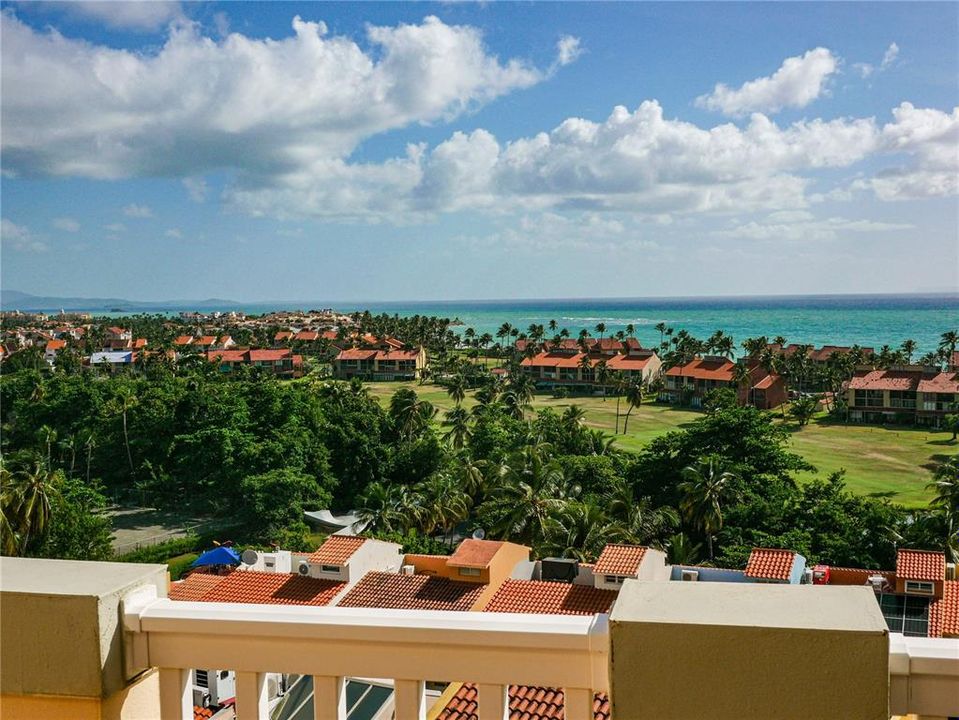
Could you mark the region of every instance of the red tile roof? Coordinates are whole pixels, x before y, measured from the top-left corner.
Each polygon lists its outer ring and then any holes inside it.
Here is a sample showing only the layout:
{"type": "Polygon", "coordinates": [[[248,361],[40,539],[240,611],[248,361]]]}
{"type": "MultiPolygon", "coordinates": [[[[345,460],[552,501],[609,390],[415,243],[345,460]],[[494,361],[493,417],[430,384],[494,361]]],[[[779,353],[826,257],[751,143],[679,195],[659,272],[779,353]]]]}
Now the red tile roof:
{"type": "Polygon", "coordinates": [[[463,567],[484,568],[488,567],[492,559],[502,546],[502,541],[481,540],[469,538],[462,541],[447,561],[447,565],[454,567],[463,567]]]}
{"type": "Polygon", "coordinates": [[[213,361],[229,363],[241,363],[247,360],[247,350],[231,350],[213,350],[207,352],[207,357],[209,361],[213,361]]]}
{"type": "Polygon", "coordinates": [[[54,339],[55,340],[49,340],[46,344],[45,351],[49,353],[56,352],[66,347],[66,341],[54,339]]]}
{"type": "Polygon", "coordinates": [[[470,611],[486,588],[486,584],[459,582],[445,578],[427,575],[407,575],[385,572],[372,571],[367,573],[336,605],[342,607],[360,607],[417,610],[431,610],[470,611]]]}
{"type": "Polygon", "coordinates": [[[932,377],[926,378],[919,380],[918,391],[926,393],[959,393],[959,373],[955,372],[944,372],[932,377]]]}
{"type": "Polygon", "coordinates": [[[520,580],[510,579],[503,583],[486,606],[485,611],[491,612],[570,615],[590,615],[608,612],[617,596],[617,591],[598,589],[592,586],[548,581],[520,580]]]}
{"type": "Polygon", "coordinates": [[[292,354],[291,349],[281,348],[279,349],[250,349],[248,352],[250,362],[265,361],[276,361],[291,358],[292,354]]]}
{"type": "MultiPolygon", "coordinates": [[[[615,591],[598,590],[590,586],[538,581],[507,580],[488,604],[486,611],[589,615],[608,611],[616,595],[615,591]]],[[[511,685],[508,690],[510,720],[565,720],[565,698],[561,688],[536,687],[521,685],[511,685]]],[[[469,682],[460,686],[437,716],[437,720],[478,720],[478,698],[476,686],[469,682]]],[[[593,720],[610,720],[610,705],[607,693],[598,693],[594,696],[593,720]]]]}
{"type": "Polygon", "coordinates": [[[373,349],[357,349],[347,349],[342,351],[337,355],[336,360],[340,361],[351,360],[371,360],[377,355],[377,351],[373,349]]]}
{"type": "Polygon", "coordinates": [[[959,637],[959,581],[952,581],[945,581],[943,597],[930,604],[929,619],[929,637],[959,637]]]}
{"type": "Polygon", "coordinates": [[[922,371],[908,371],[874,370],[872,371],[861,371],[855,374],[850,381],[848,387],[853,390],[887,390],[916,391],[922,376],[922,371]]]}
{"type": "MultiPolygon", "coordinates": [[[[524,358],[520,364],[524,367],[574,368],[580,367],[584,353],[576,353],[571,355],[566,353],[552,352],[541,352],[531,358],[524,358]]],[[[603,358],[597,357],[595,358],[590,358],[590,365],[594,366],[603,358]]]]}
{"type": "Polygon", "coordinates": [[[194,573],[182,580],[171,584],[169,590],[169,596],[171,600],[192,601],[198,601],[209,591],[227,577],[200,573],[194,573]]]}
{"type": "Polygon", "coordinates": [[[309,556],[309,561],[315,564],[338,565],[344,565],[360,547],[366,542],[366,538],[354,536],[330,535],[318,549],[309,556]]]}
{"type": "Polygon", "coordinates": [[[345,583],[282,573],[271,573],[252,571],[235,571],[225,577],[198,600],[204,602],[229,602],[259,604],[275,604],[325,606],[345,587],[345,583]]]}
{"type": "MultiPolygon", "coordinates": [[[[511,685],[509,689],[509,720],[565,720],[564,693],[561,689],[511,685]]],[[[478,692],[475,684],[467,683],[461,686],[447,705],[437,715],[436,720],[478,720],[478,692]]],[[[594,698],[593,709],[593,720],[610,720],[610,708],[609,699],[606,693],[597,693],[594,698]]]]}
{"type": "Polygon", "coordinates": [[[293,336],[293,340],[299,341],[312,342],[318,340],[319,336],[319,333],[312,331],[301,331],[293,336]]]}
{"type": "Polygon", "coordinates": [[[194,720],[207,720],[213,716],[214,710],[209,708],[205,708],[198,706],[193,706],[193,714],[194,720]]]}
{"type": "Polygon", "coordinates": [[[796,554],[794,551],[782,549],[754,548],[750,554],[744,574],[748,577],[763,579],[787,580],[790,578],[796,554]]]}
{"type": "Polygon", "coordinates": [[[182,335],[175,338],[173,342],[174,345],[182,346],[191,344],[193,341],[193,337],[188,335],[182,335]]]}
{"type": "Polygon", "coordinates": [[[942,552],[919,550],[900,549],[897,554],[897,560],[896,571],[897,577],[907,580],[928,581],[932,582],[945,580],[945,554],[942,552]]]}
{"type": "Polygon", "coordinates": [[[602,551],[593,568],[594,574],[605,575],[635,576],[647,549],[641,546],[618,544],[607,544],[602,551]]]}
{"type": "Polygon", "coordinates": [[[734,363],[724,358],[696,358],[685,365],[672,367],[666,371],[666,376],[687,377],[695,379],[714,380],[729,382],[733,381],[733,373],[734,363]]]}
{"type": "Polygon", "coordinates": [[[293,338],[293,333],[288,331],[280,331],[275,334],[274,338],[274,342],[279,342],[293,338]]]}
{"type": "Polygon", "coordinates": [[[198,345],[213,345],[216,341],[216,335],[212,336],[202,336],[195,339],[194,343],[198,345]]]}
{"type": "Polygon", "coordinates": [[[608,367],[613,370],[643,370],[655,354],[651,353],[640,357],[634,356],[618,355],[609,360],[608,367]]]}

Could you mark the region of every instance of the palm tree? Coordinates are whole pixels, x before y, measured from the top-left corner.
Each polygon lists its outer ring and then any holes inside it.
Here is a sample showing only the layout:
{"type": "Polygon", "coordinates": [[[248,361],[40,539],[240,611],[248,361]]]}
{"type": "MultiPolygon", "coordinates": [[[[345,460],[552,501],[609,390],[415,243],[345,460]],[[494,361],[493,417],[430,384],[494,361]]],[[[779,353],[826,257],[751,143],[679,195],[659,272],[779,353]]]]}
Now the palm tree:
{"type": "Polygon", "coordinates": [[[655,325],[655,329],[660,333],[661,338],[660,345],[662,346],[664,342],[664,336],[666,332],[668,325],[664,322],[660,322],[655,325]]]}
{"type": "Polygon", "coordinates": [[[748,405],[751,401],[749,389],[752,383],[751,370],[745,362],[740,361],[733,367],[733,380],[741,395],[748,405]]]}
{"type": "Polygon", "coordinates": [[[556,320],[555,319],[551,319],[548,324],[549,331],[555,333],[557,329],[558,325],[556,320]]]}
{"type": "Polygon", "coordinates": [[[701,545],[693,543],[688,536],[681,532],[673,535],[668,539],[668,560],[670,564],[677,565],[694,565],[699,562],[701,555],[701,545]]]}
{"type": "Polygon", "coordinates": [[[607,328],[605,323],[599,322],[595,327],[596,332],[600,334],[600,339],[603,339],[603,337],[607,328]]]}
{"type": "Polygon", "coordinates": [[[395,392],[390,401],[390,414],[401,438],[409,440],[425,432],[438,410],[430,403],[419,399],[415,391],[409,388],[401,388],[395,392]]]}
{"type": "Polygon", "coordinates": [[[959,343],[959,334],[955,331],[947,331],[941,335],[939,346],[940,353],[947,364],[952,364],[952,359],[956,351],[956,348],[959,343]]]}
{"type": "Polygon", "coordinates": [[[470,416],[467,410],[458,405],[445,413],[445,418],[443,425],[450,428],[448,432],[444,435],[444,439],[448,441],[454,449],[458,450],[464,447],[468,443],[470,436],[469,420],[470,416]]]}
{"type": "Polygon", "coordinates": [[[713,543],[713,534],[719,531],[723,526],[722,503],[730,491],[732,485],[737,479],[736,475],[723,469],[721,457],[709,456],[683,469],[681,474],[684,480],[678,487],[683,496],[680,502],[680,508],[687,520],[696,528],[702,531],[706,536],[710,560],[714,558],[713,543]]]}
{"type": "Polygon", "coordinates": [[[544,554],[559,557],[574,558],[582,562],[595,558],[610,537],[610,533],[603,510],[596,503],[573,500],[564,504],[549,516],[546,526],[545,538],[542,548],[544,554]]]}
{"type": "Polygon", "coordinates": [[[562,426],[566,432],[571,434],[576,432],[582,427],[587,413],[579,406],[575,404],[571,404],[566,409],[561,419],[562,426]]]}
{"type": "Polygon", "coordinates": [[[635,327],[633,323],[628,323],[625,327],[625,335],[629,337],[634,336],[635,332],[635,327]]]}
{"type": "Polygon", "coordinates": [[[589,354],[584,352],[578,363],[581,379],[585,382],[590,379],[586,376],[592,373],[593,366],[589,354]]]}
{"type": "Polygon", "coordinates": [[[560,464],[554,459],[547,459],[551,450],[548,445],[535,446],[530,445],[515,453],[499,468],[498,477],[500,483],[487,503],[489,512],[483,514],[495,519],[491,530],[499,536],[537,545],[545,539],[551,516],[561,509],[567,500],[579,494],[579,488],[569,483],[560,464]]]}
{"type": "Polygon", "coordinates": [[[917,348],[917,344],[913,339],[908,339],[903,341],[900,347],[901,352],[905,355],[906,361],[907,364],[911,364],[913,355],[917,348]]]}
{"type": "Polygon", "coordinates": [[[448,379],[446,385],[446,390],[451,399],[453,399],[456,406],[459,406],[465,398],[466,392],[466,382],[464,377],[461,373],[457,373],[448,379]]]}
{"type": "Polygon", "coordinates": [[[929,504],[941,507],[948,513],[952,514],[956,520],[959,520],[959,454],[938,466],[935,472],[935,480],[926,487],[935,491],[935,497],[929,504]]]}
{"type": "Polygon", "coordinates": [[[52,468],[52,447],[57,439],[57,434],[56,430],[48,425],[45,424],[40,427],[39,433],[41,440],[45,446],[46,450],[45,455],[47,468],[52,468]]]}
{"type": "Polygon", "coordinates": [[[628,405],[624,420],[623,431],[624,436],[628,430],[628,422],[633,409],[641,407],[645,397],[646,388],[642,382],[636,382],[628,385],[625,390],[625,398],[628,405]]]}
{"type": "Polygon", "coordinates": [[[604,500],[612,523],[607,532],[618,542],[643,545],[650,544],[662,537],[679,523],[679,519],[674,509],[667,506],[656,508],[648,496],[636,499],[631,486],[624,478],[618,478],[604,495],[604,500]]]}
{"type": "Polygon", "coordinates": [[[58,492],[57,487],[59,472],[52,471],[40,461],[36,461],[30,470],[25,470],[15,477],[11,475],[6,479],[10,487],[5,486],[3,492],[3,508],[4,524],[8,529],[9,536],[4,538],[4,546],[15,544],[17,552],[22,554],[27,548],[31,540],[41,536],[46,532],[51,516],[51,501],[58,492]]]}
{"type": "Polygon", "coordinates": [[[603,401],[605,402],[607,393],[606,392],[606,387],[609,376],[609,369],[606,360],[604,359],[598,362],[595,369],[595,374],[596,380],[602,389],[603,395],[603,401]]]}
{"type": "Polygon", "coordinates": [[[369,532],[380,531],[389,532],[398,529],[397,492],[391,492],[395,486],[390,488],[379,482],[371,482],[357,499],[357,506],[356,515],[365,525],[365,530],[369,532]]]}
{"type": "Polygon", "coordinates": [[[137,405],[137,399],[128,388],[124,387],[114,400],[113,403],[114,412],[122,417],[122,428],[129,470],[132,477],[134,473],[134,466],[130,444],[128,424],[128,415],[130,410],[137,405]]]}

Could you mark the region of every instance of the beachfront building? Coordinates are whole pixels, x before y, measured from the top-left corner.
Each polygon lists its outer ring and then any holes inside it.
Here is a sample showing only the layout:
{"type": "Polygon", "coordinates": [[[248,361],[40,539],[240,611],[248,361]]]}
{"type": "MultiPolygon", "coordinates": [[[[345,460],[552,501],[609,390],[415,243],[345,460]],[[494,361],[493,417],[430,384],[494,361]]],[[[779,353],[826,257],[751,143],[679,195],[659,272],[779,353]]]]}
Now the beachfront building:
{"type": "Polygon", "coordinates": [[[428,357],[425,347],[411,349],[395,338],[375,338],[371,336],[363,336],[356,347],[341,350],[333,360],[334,375],[337,379],[348,380],[355,378],[374,381],[405,381],[418,379],[428,364],[428,357]]]}
{"type": "MultiPolygon", "coordinates": [[[[520,363],[520,367],[540,389],[554,389],[560,387],[590,392],[613,385],[616,377],[630,383],[649,384],[661,375],[662,362],[655,351],[643,348],[633,337],[622,341],[615,338],[585,338],[581,340],[565,339],[558,343],[546,342],[538,353],[524,344],[522,352],[526,355],[520,363]],[[606,379],[604,384],[600,365],[605,368],[606,379]]],[[[525,341],[517,340],[516,349],[520,351],[520,343],[525,341]]]]}
{"type": "Polygon", "coordinates": [[[899,366],[886,369],[876,370],[864,369],[856,372],[847,385],[847,407],[849,420],[856,422],[875,423],[914,424],[936,427],[942,426],[945,415],[959,410],[959,371],[942,372],[937,368],[922,366],[899,366]]]}
{"type": "Polygon", "coordinates": [[[217,364],[221,372],[229,372],[241,366],[254,366],[270,372],[279,377],[286,378],[300,377],[303,373],[303,361],[301,356],[295,354],[289,349],[242,349],[210,350],[205,354],[209,361],[217,364]]]}
{"type": "Polygon", "coordinates": [[[752,405],[763,410],[769,410],[779,406],[787,400],[787,391],[784,379],[776,373],[769,372],[756,363],[751,363],[748,382],[740,383],[737,378],[737,364],[727,358],[719,356],[696,357],[684,364],[673,366],[666,371],[663,388],[659,396],[659,401],[700,408],[707,393],[719,389],[729,389],[735,392],[740,403],[752,405]]]}

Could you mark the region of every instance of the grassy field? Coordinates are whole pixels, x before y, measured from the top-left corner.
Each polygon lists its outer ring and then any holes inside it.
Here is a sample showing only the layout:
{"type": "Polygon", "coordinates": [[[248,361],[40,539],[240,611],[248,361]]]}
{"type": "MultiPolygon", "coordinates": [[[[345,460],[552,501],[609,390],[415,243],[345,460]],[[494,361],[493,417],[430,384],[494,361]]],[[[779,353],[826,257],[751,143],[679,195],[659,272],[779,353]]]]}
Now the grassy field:
{"type": "MultiPolygon", "coordinates": [[[[848,488],[859,493],[886,497],[910,507],[924,506],[931,495],[925,486],[931,479],[931,469],[939,462],[959,450],[959,444],[951,442],[951,434],[899,427],[891,428],[830,423],[823,415],[802,429],[790,422],[793,450],[819,469],[818,475],[803,473],[800,480],[826,476],[833,471],[845,469],[848,488]]],[[[701,415],[695,411],[650,403],[632,412],[628,435],[617,435],[617,446],[627,450],[638,450],[655,437],[693,421],[701,415]]],[[[586,410],[586,424],[613,434],[616,417],[616,398],[579,397],[568,399],[555,399],[544,393],[534,399],[533,408],[550,407],[561,413],[569,404],[576,404],[586,410]]],[[[413,388],[422,399],[429,400],[443,411],[453,405],[443,388],[429,384],[421,386],[415,383],[369,383],[368,387],[372,395],[386,404],[394,391],[405,385],[413,388]]],[[[464,404],[469,408],[474,403],[469,394],[464,404]]]]}

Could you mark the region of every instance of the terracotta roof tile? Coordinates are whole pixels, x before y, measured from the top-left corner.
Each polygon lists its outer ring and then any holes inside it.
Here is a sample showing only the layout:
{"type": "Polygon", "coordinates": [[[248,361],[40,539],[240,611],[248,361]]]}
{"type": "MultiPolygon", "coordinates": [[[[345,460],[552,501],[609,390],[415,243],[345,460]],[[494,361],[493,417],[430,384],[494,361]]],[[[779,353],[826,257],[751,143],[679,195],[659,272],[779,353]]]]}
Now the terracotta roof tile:
{"type": "Polygon", "coordinates": [[[750,554],[744,574],[748,577],[763,579],[787,580],[790,578],[796,554],[794,551],[781,549],[754,548],[750,554]]]}
{"type": "Polygon", "coordinates": [[[282,573],[269,573],[253,571],[237,571],[226,576],[208,592],[197,600],[204,602],[233,602],[240,603],[326,606],[345,587],[345,583],[282,573]]]}
{"type": "Polygon", "coordinates": [[[667,376],[677,377],[681,376],[694,379],[713,380],[732,382],[734,363],[724,358],[707,358],[697,358],[682,366],[676,366],[669,368],[666,372],[667,376]]]}
{"type": "Polygon", "coordinates": [[[919,380],[918,391],[926,393],[959,393],[959,373],[955,372],[946,372],[930,377],[919,380]]]}
{"type": "Polygon", "coordinates": [[[444,578],[427,575],[403,575],[394,573],[373,571],[366,574],[336,605],[343,607],[361,607],[394,609],[468,611],[473,607],[479,597],[488,587],[484,584],[459,582],[444,578]]]}
{"type": "Polygon", "coordinates": [[[469,538],[462,541],[446,563],[451,567],[465,567],[484,568],[488,567],[492,559],[502,546],[502,541],[481,540],[469,538]]]}
{"type": "Polygon", "coordinates": [[[348,349],[340,352],[336,358],[337,361],[353,360],[369,360],[375,357],[378,352],[374,349],[348,349]]]}
{"type": "Polygon", "coordinates": [[[192,601],[197,601],[227,577],[200,573],[193,573],[186,578],[178,582],[171,583],[169,590],[169,596],[171,600],[192,601]]]}
{"type": "Polygon", "coordinates": [[[607,544],[600,555],[595,564],[593,570],[595,574],[606,575],[635,576],[647,549],[641,546],[617,544],[607,544]]]}
{"type": "Polygon", "coordinates": [[[959,581],[945,581],[943,597],[931,603],[929,613],[929,637],[959,637],[959,581]]]}
{"type": "Polygon", "coordinates": [[[930,581],[945,581],[945,556],[943,552],[919,550],[900,549],[897,554],[897,560],[896,573],[898,577],[907,580],[930,581]]]}
{"type": "Polygon", "coordinates": [[[309,561],[316,564],[339,565],[344,565],[361,545],[365,542],[367,538],[353,536],[330,535],[317,550],[310,555],[309,561]]]}
{"type": "Polygon", "coordinates": [[[919,371],[872,370],[859,372],[854,375],[850,381],[848,387],[854,390],[887,390],[916,391],[923,374],[919,371]]]}
{"type": "MultiPolygon", "coordinates": [[[[513,685],[509,686],[509,720],[565,720],[564,695],[562,689],[513,685]]],[[[478,692],[475,684],[467,683],[461,686],[447,705],[437,716],[435,720],[478,720],[478,692]]],[[[610,705],[607,693],[597,693],[594,698],[593,709],[594,720],[610,720],[610,705]]]]}
{"type": "Polygon", "coordinates": [[[589,615],[609,612],[611,607],[617,596],[617,591],[598,589],[592,586],[557,582],[510,579],[504,582],[486,606],[485,611],[492,612],[570,615],[589,615]]]}

